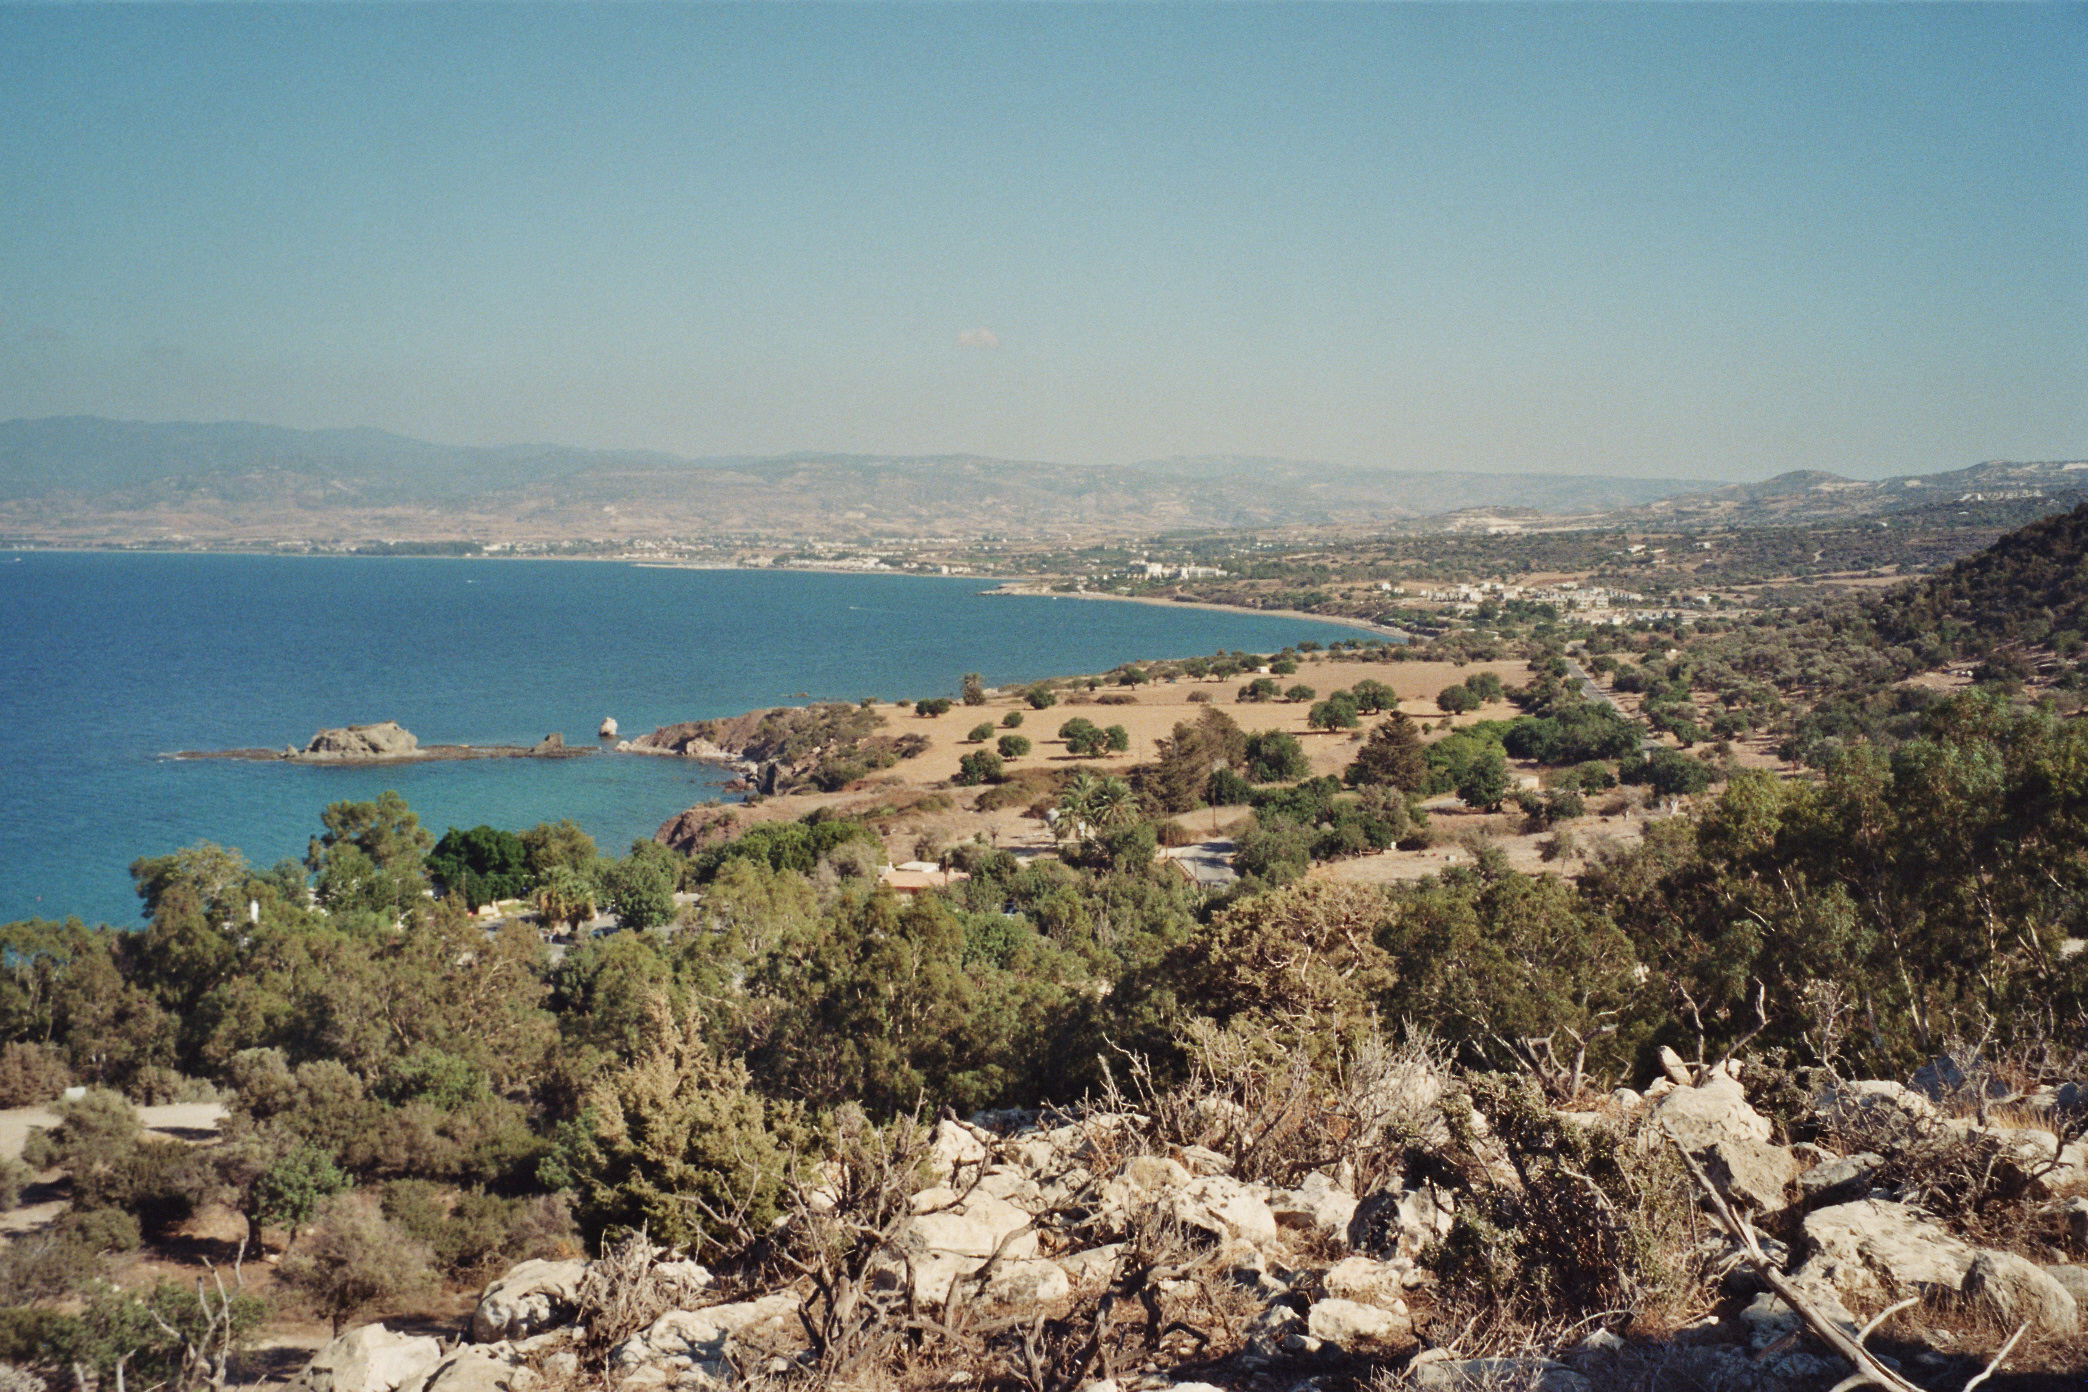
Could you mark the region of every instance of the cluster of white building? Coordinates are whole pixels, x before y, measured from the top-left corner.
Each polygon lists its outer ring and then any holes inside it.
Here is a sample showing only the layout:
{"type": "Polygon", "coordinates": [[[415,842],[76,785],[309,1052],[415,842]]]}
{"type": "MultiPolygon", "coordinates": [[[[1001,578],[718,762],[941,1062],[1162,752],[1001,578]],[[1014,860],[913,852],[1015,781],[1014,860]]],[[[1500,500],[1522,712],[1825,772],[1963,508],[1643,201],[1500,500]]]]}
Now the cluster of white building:
{"type": "Polygon", "coordinates": [[[1171,566],[1163,563],[1146,561],[1141,563],[1138,568],[1146,578],[1159,579],[1198,580],[1224,578],[1228,573],[1225,569],[1207,566],[1185,565],[1171,566]]]}

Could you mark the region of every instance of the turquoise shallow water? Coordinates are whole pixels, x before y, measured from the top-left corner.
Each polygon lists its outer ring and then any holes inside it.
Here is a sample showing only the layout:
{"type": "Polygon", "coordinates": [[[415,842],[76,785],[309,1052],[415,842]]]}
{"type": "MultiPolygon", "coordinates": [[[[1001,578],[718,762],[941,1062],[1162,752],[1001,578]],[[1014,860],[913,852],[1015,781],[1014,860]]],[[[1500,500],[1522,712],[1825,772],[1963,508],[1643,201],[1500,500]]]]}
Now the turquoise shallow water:
{"type": "Polygon", "coordinates": [[[584,745],[607,714],[630,736],[662,724],[806,699],[955,695],[962,672],[978,671],[992,684],[1227,648],[1268,651],[1302,639],[1351,636],[1336,625],[1200,609],[981,595],[982,581],[775,572],[682,570],[596,563],[25,552],[0,555],[0,922],[31,915],[136,923],[128,862],[205,839],[236,847],[261,865],[302,853],[325,804],[397,788],[434,832],[485,822],[514,829],[569,815],[615,853],[686,806],[718,794],[719,771],[683,761],[616,755],[554,761],[492,760],[362,769],[165,759],[173,750],[302,744],[320,727],[395,718],[427,743],[528,744],[555,730],[584,745]]]}

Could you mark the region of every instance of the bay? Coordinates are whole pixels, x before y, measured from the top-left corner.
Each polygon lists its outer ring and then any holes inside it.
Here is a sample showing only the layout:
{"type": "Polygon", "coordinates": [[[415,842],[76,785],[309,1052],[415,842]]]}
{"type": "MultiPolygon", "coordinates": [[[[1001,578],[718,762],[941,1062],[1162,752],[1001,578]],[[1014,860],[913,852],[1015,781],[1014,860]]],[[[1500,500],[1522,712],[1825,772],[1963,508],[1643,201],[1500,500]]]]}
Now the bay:
{"type": "Polygon", "coordinates": [[[0,559],[0,920],[71,915],[128,926],[139,921],[127,864],[204,840],[238,848],[260,866],[303,854],[325,804],[399,790],[433,832],[485,823],[514,829],[571,816],[614,855],[690,804],[722,795],[723,770],[690,761],[610,755],[559,760],[505,759],[350,768],[165,758],[171,751],[303,744],[318,728],[393,719],[428,743],[529,744],[554,730],[584,746],[607,715],[629,736],[669,723],[815,699],[905,699],[956,694],[962,673],[976,670],[992,685],[1232,648],[1267,652],[1301,640],[1352,637],[1355,630],[1304,620],[1193,608],[984,594],[992,581],[779,571],[685,569],[591,562],[30,551],[0,559]]]}

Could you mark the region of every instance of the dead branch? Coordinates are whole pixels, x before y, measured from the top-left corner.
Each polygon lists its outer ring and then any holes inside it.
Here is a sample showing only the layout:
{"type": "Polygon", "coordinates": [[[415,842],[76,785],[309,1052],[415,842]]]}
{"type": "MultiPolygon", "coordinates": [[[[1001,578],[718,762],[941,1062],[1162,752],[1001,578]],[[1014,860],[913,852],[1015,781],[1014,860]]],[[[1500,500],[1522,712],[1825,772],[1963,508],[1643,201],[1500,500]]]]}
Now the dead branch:
{"type": "MultiPolygon", "coordinates": [[[[1871,1320],[1853,1337],[1821,1310],[1763,1251],[1750,1222],[1733,1208],[1665,1122],[1661,1127],[1723,1225],[1741,1246],[1744,1259],[1779,1298],[1783,1300],[1821,1341],[1857,1369],[1830,1392],[1848,1392],[1873,1385],[1889,1392],[1923,1392],[1918,1386],[1882,1364],[1863,1342],[1888,1316],[1918,1301],[1908,1300],[1891,1306],[1871,1320]]],[[[1983,1372],[1966,1385],[1964,1392],[1969,1392],[1988,1379],[2028,1328],[2027,1321],[2003,1346],[1983,1372]]]]}

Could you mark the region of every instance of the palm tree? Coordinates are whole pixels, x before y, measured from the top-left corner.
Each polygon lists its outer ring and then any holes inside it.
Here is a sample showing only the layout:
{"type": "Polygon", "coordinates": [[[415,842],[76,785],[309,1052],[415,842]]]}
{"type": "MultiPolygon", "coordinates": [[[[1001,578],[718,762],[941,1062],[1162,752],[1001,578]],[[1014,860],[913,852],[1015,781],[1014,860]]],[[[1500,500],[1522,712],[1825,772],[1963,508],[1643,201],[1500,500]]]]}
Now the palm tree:
{"type": "Polygon", "coordinates": [[[1062,789],[1056,808],[1059,817],[1054,831],[1061,840],[1085,840],[1088,833],[1088,824],[1095,818],[1094,802],[1103,783],[1084,770],[1073,775],[1062,789]]]}
{"type": "Polygon", "coordinates": [[[1136,820],[1140,809],[1137,797],[1128,783],[1123,778],[1109,777],[1099,783],[1088,798],[1088,807],[1091,814],[1090,820],[1097,826],[1108,828],[1120,826],[1136,820]]]}
{"type": "Polygon", "coordinates": [[[593,917],[596,911],[596,893],[592,878],[568,866],[557,866],[550,871],[536,893],[535,900],[541,923],[547,926],[563,923],[576,930],[593,917]]]}

